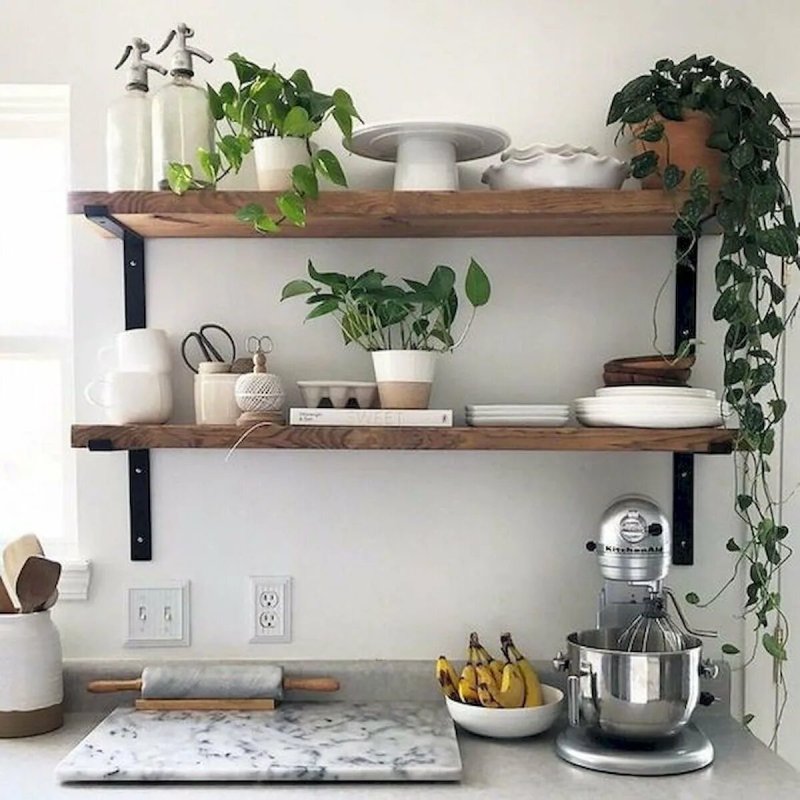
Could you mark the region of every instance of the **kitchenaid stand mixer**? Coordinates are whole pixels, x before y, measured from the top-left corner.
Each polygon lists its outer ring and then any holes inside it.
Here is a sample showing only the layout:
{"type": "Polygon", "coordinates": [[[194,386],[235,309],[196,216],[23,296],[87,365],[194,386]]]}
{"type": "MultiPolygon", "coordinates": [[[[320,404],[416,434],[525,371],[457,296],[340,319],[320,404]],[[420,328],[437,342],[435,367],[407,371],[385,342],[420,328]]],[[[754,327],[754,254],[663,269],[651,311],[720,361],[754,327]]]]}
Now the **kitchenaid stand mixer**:
{"type": "Polygon", "coordinates": [[[601,771],[642,775],[675,774],[698,769],[713,761],[713,745],[689,720],[697,704],[710,704],[714,696],[699,691],[700,677],[716,677],[717,667],[701,657],[702,643],[699,637],[716,636],[714,631],[695,630],[689,625],[673,592],[663,584],[669,571],[671,552],[671,530],[665,515],[650,498],[630,494],[615,501],[604,513],[597,541],[587,542],[587,549],[596,553],[604,584],[599,597],[597,629],[573,633],[567,637],[567,656],[559,653],[554,662],[558,669],[568,670],[569,726],[557,737],[556,752],[570,763],[601,771]],[[674,623],[668,606],[674,607],[681,625],[674,623]]]}

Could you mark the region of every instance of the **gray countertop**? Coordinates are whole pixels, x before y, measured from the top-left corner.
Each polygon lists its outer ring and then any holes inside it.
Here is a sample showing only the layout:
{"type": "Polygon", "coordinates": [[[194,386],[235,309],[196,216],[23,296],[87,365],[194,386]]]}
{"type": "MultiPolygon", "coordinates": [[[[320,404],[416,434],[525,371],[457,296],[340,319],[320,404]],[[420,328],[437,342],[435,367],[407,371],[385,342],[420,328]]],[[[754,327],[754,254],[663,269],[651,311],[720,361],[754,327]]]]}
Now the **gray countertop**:
{"type": "Polygon", "coordinates": [[[554,732],[532,739],[507,742],[487,740],[459,731],[464,776],[460,784],[272,784],[108,784],[58,785],[54,767],[104,716],[97,713],[68,713],[65,727],[51,734],[20,740],[0,740],[0,778],[3,796],[13,800],[54,800],[79,797],[106,800],[131,792],[155,800],[178,797],[243,798],[282,793],[294,800],[302,798],[368,798],[376,800],[396,800],[424,795],[425,800],[444,798],[486,798],[508,800],[541,795],[549,800],[588,798],[668,800],[728,800],[757,794],[775,800],[796,800],[800,795],[800,774],[772,753],[721,709],[698,709],[693,719],[711,738],[717,751],[715,764],[699,772],[681,776],[652,778],[617,776],[583,770],[560,761],[553,751],[554,732]]]}

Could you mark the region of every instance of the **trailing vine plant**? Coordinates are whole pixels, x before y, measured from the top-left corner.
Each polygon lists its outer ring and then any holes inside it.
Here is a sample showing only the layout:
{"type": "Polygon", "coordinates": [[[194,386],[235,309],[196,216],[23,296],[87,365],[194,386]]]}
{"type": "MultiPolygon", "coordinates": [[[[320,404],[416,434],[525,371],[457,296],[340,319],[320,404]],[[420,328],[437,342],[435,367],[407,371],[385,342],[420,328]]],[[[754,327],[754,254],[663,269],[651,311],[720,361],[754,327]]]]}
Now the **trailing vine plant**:
{"type": "Polygon", "coordinates": [[[260,233],[275,233],[286,219],[297,226],[305,226],[307,201],[318,198],[320,177],[342,187],[348,184],[337,155],[326,149],[312,150],[311,137],[331,117],[347,140],[352,135],[353,119],[361,119],[348,92],[338,87],[330,96],[315,89],[305,69],[296,69],[288,79],[274,68],[264,68],[234,52],[228,58],[236,72],[237,82],[226,81],[217,89],[207,85],[209,108],[215,124],[215,148],[210,151],[200,148],[196,158],[203,174],[197,176],[192,165],[175,162],[169,164],[167,174],[170,188],[177,193],[214,186],[230,173],[238,173],[255,140],[266,137],[292,137],[304,140],[310,164],[298,164],[291,170],[292,187],[276,196],[276,211],[270,213],[258,204],[249,204],[237,211],[237,219],[252,224],[260,233]]]}
{"type": "MultiPolygon", "coordinates": [[[[688,602],[705,606],[714,602],[745,571],[747,581],[742,615],[752,620],[757,641],[776,662],[782,699],[778,721],[787,697],[782,667],[787,655],[790,628],[778,589],[779,570],[793,552],[786,540],[790,530],[780,521],[780,502],[771,483],[771,469],[778,429],[787,409],[777,374],[782,338],[797,306],[788,307],[785,296],[786,269],[798,262],[798,232],[789,191],[778,168],[780,143],[787,138],[788,119],[772,93],[763,94],[743,72],[714,58],[691,56],[677,63],[661,58],[648,73],[632,79],[612,98],[607,124],[620,123],[620,134],[628,134],[642,144],[642,151],[631,160],[631,174],[638,178],[659,174],[664,188],[676,196],[676,233],[695,244],[704,220],[714,212],[723,236],[714,275],[718,293],[712,317],[728,324],[724,340],[724,397],[737,416],[735,510],[748,533],[741,543],[731,536],[725,545],[735,561],[730,579],[704,603],[694,591],[686,596],[688,602]],[[688,109],[708,114],[713,127],[706,146],[721,152],[722,185],[712,188],[706,168],[696,167],[687,174],[669,159],[669,146],[664,120],[682,121],[688,109]],[[667,159],[663,164],[647,144],[665,140],[667,159]]],[[[722,652],[733,656],[740,651],[734,644],[725,643],[722,652]]]]}

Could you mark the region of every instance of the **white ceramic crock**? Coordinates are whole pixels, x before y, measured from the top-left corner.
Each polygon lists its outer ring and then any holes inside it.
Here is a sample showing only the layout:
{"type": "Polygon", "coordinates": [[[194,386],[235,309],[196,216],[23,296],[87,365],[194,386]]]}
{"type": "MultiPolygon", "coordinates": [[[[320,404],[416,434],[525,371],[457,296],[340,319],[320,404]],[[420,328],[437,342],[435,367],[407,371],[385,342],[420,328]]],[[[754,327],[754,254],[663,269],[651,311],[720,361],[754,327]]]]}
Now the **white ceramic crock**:
{"type": "Polygon", "coordinates": [[[239,374],[231,373],[210,373],[202,372],[194,376],[194,386],[195,416],[197,424],[235,424],[240,415],[240,411],[236,401],[235,389],[239,374]]]}
{"type": "Polygon", "coordinates": [[[432,351],[410,350],[385,350],[372,353],[373,363],[382,409],[424,409],[428,407],[438,353],[432,351]]]}
{"type": "Polygon", "coordinates": [[[310,158],[304,138],[271,136],[257,139],[253,142],[258,186],[261,191],[284,191],[292,188],[292,181],[291,174],[294,167],[300,164],[310,165],[310,158]]]}
{"type": "Polygon", "coordinates": [[[15,738],[40,734],[56,729],[63,724],[63,687],[62,654],[59,633],[52,621],[49,611],[27,614],[0,614],[0,738],[15,738]]]}

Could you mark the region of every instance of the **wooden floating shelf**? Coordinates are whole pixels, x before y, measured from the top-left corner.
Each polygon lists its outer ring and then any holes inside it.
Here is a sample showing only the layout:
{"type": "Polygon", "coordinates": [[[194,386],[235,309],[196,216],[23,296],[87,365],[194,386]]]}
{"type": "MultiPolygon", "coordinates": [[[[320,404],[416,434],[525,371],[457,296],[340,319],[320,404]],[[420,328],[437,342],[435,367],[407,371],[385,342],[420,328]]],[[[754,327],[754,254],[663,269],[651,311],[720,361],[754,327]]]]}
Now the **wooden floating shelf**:
{"type": "MultiPolygon", "coordinates": [[[[310,426],[265,426],[254,430],[241,444],[241,448],[282,449],[388,450],[479,450],[502,451],[648,451],[687,453],[725,454],[731,452],[735,431],[716,428],[658,429],[565,427],[559,428],[498,427],[494,428],[455,427],[448,428],[336,427],[310,426]]],[[[72,430],[72,447],[99,450],[132,450],[158,448],[231,448],[247,428],[230,425],[168,425],[73,425],[72,430]]]]}
{"type": "MultiPolygon", "coordinates": [[[[309,205],[308,225],[302,229],[286,223],[277,235],[295,238],[416,237],[609,236],[674,235],[673,224],[681,199],[656,190],[615,191],[582,189],[537,189],[533,190],[433,192],[425,191],[327,191],[309,205]]],[[[261,237],[250,225],[235,220],[234,213],[248,203],[258,203],[269,209],[274,208],[275,193],[201,190],[178,196],[168,191],[156,192],[126,191],[112,193],[92,191],[71,192],[68,197],[68,213],[83,215],[87,206],[105,206],[108,214],[144,238],[181,237],[261,237]]]]}

